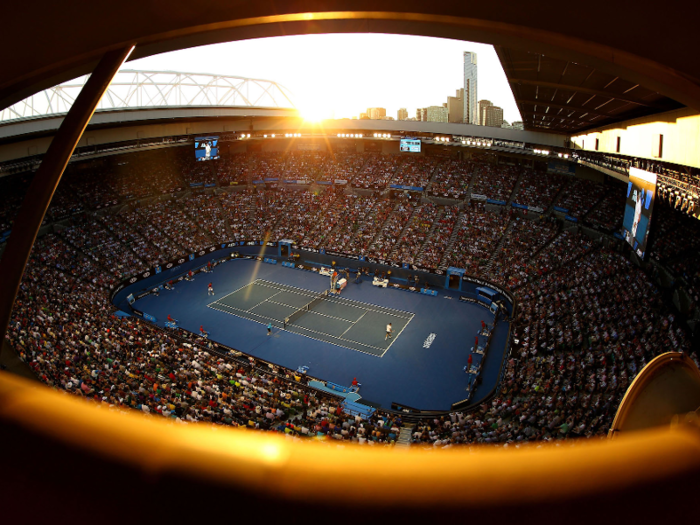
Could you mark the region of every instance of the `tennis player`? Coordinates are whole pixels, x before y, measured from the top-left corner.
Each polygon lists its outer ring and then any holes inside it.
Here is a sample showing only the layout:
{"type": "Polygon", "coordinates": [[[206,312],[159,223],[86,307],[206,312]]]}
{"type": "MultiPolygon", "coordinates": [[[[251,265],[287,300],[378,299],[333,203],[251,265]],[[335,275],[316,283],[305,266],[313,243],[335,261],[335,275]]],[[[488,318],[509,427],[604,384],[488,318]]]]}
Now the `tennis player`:
{"type": "Polygon", "coordinates": [[[386,327],[386,333],[385,340],[392,337],[393,328],[391,323],[389,323],[386,327]]]}

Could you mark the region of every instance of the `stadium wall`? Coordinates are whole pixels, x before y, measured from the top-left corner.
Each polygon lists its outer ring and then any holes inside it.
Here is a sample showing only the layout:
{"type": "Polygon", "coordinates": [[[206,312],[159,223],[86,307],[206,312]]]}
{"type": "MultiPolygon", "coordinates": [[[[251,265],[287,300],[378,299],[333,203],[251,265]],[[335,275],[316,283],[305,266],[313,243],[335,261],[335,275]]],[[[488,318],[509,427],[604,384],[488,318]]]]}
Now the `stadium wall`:
{"type": "Polygon", "coordinates": [[[684,108],[595,129],[583,134],[572,137],[572,141],[576,148],[591,151],[610,153],[661,161],[700,168],[700,149],[696,147],[700,140],[700,114],[692,109],[684,108]],[[662,151],[659,151],[659,136],[663,136],[662,151]],[[620,152],[617,151],[618,137],[620,141],[620,152]],[[596,139],[599,143],[596,151],[596,139]]]}

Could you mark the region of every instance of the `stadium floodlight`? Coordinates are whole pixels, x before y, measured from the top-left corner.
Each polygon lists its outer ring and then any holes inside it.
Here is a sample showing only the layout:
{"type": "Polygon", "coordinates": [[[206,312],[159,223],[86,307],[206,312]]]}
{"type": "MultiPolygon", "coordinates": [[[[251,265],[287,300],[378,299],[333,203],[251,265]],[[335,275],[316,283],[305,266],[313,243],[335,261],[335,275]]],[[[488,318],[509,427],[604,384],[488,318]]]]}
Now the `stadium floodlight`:
{"type": "Polygon", "coordinates": [[[275,134],[272,134],[271,137],[274,138],[275,138],[275,134]]]}
{"type": "Polygon", "coordinates": [[[461,142],[463,145],[466,144],[465,140],[462,140],[461,142]]]}

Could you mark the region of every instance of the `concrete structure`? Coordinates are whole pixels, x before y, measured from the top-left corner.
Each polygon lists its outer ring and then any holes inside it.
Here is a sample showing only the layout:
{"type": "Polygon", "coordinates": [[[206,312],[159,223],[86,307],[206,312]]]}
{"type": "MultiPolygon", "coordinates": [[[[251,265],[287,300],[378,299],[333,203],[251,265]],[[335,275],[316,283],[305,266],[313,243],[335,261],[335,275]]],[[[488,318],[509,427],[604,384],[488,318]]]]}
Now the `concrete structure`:
{"type": "Polygon", "coordinates": [[[448,117],[448,122],[453,123],[462,123],[464,119],[464,88],[456,89],[456,96],[454,97],[449,96],[447,101],[448,117]]]}
{"type": "Polygon", "coordinates": [[[367,111],[367,117],[370,119],[374,120],[381,119],[385,117],[386,117],[386,109],[384,108],[368,108],[367,111]]]}
{"type": "Polygon", "coordinates": [[[491,127],[500,127],[503,123],[503,109],[497,106],[490,106],[485,109],[485,121],[483,125],[491,127]]]}
{"type": "Polygon", "coordinates": [[[397,120],[407,120],[408,118],[408,112],[406,108],[400,108],[397,113],[397,120]]]}
{"type": "Polygon", "coordinates": [[[483,99],[478,102],[478,125],[486,125],[486,109],[492,105],[491,101],[483,99]]]}
{"type": "Polygon", "coordinates": [[[448,109],[444,106],[431,106],[427,108],[427,122],[441,122],[448,123],[448,109]]]}
{"type": "Polygon", "coordinates": [[[477,92],[477,53],[465,51],[463,55],[464,57],[464,95],[463,110],[464,118],[463,123],[478,125],[477,92]]]}

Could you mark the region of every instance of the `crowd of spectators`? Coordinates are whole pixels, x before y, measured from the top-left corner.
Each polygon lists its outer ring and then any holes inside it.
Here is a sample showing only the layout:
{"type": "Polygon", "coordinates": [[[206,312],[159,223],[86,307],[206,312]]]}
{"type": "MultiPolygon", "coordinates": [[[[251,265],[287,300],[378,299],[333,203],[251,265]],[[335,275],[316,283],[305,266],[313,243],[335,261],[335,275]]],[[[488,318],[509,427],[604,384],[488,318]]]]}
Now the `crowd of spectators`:
{"type": "Polygon", "coordinates": [[[259,240],[266,239],[277,218],[265,212],[267,205],[267,196],[273,192],[247,190],[219,194],[220,203],[228,223],[231,234],[231,240],[241,241],[246,240],[259,240]]]}
{"type": "Polygon", "coordinates": [[[71,218],[71,225],[63,229],[59,233],[66,241],[89,257],[98,265],[103,267],[108,273],[110,283],[118,282],[147,269],[147,264],[138,257],[136,253],[126,247],[114,236],[108,230],[94,215],[88,215],[84,214],[71,218]]]}
{"type": "Polygon", "coordinates": [[[369,157],[369,154],[363,154],[351,152],[338,152],[333,155],[326,157],[323,161],[317,173],[318,180],[330,181],[343,180],[350,182],[354,180],[356,176],[362,169],[369,157]]]}
{"type": "Polygon", "coordinates": [[[415,187],[426,188],[437,166],[439,166],[442,159],[438,157],[408,157],[401,162],[394,173],[390,183],[391,184],[415,187]]]}
{"type": "Polygon", "coordinates": [[[149,203],[137,209],[146,221],[157,228],[161,229],[164,235],[187,253],[192,253],[202,249],[212,244],[212,242],[186,213],[177,199],[171,198],[149,203]]]}
{"type": "Polygon", "coordinates": [[[532,279],[536,279],[540,276],[559,268],[570,263],[593,249],[594,245],[593,241],[587,236],[574,230],[565,230],[560,233],[540,251],[536,254],[530,262],[524,269],[532,279]]]}
{"type": "Polygon", "coordinates": [[[415,205],[411,203],[408,199],[399,200],[385,222],[383,227],[374,239],[373,243],[370,247],[367,255],[376,258],[386,260],[392,252],[395,245],[401,237],[402,232],[408,223],[415,209],[415,205]]]}
{"type": "Polygon", "coordinates": [[[443,163],[439,164],[435,167],[434,174],[431,182],[427,189],[428,193],[434,196],[462,200],[466,197],[474,168],[472,163],[450,159],[443,163]]]}
{"type": "Polygon", "coordinates": [[[515,288],[526,280],[531,258],[558,234],[558,222],[543,217],[533,220],[523,219],[516,217],[512,220],[510,229],[501,248],[492,260],[492,265],[487,274],[491,281],[511,288],[515,288]]]}
{"type": "Polygon", "coordinates": [[[422,250],[417,257],[417,265],[427,268],[436,269],[440,266],[441,261],[445,255],[446,250],[451,240],[456,225],[460,215],[460,209],[456,206],[446,206],[442,208],[442,213],[437,219],[437,224],[425,243],[422,250]]]}
{"type": "Polygon", "coordinates": [[[564,184],[565,180],[562,175],[554,174],[549,174],[543,171],[537,171],[529,169],[524,169],[522,179],[516,198],[514,196],[514,202],[530,207],[538,207],[545,211],[551,206],[555,198],[564,184]]]}
{"type": "Polygon", "coordinates": [[[519,168],[512,166],[481,163],[476,163],[473,176],[476,177],[473,184],[472,194],[483,195],[491,199],[503,202],[508,202],[512,194],[520,174],[519,168]]]}
{"type": "Polygon", "coordinates": [[[305,386],[303,378],[270,365],[267,369],[258,367],[254,359],[247,362],[231,358],[211,344],[204,346],[136,320],[113,315],[105,291],[43,264],[37,259],[32,259],[21,285],[8,333],[9,342],[40,379],[48,385],[92,401],[133,409],[152,416],[165,417],[180,423],[200,422],[282,432],[300,438],[328,439],[374,445],[394,445],[402,423],[400,418],[376,414],[367,421],[341,412],[340,399],[305,386]]]}
{"type": "Polygon", "coordinates": [[[618,254],[600,249],[526,286],[519,291],[520,313],[515,322],[514,338],[519,341],[509,357],[497,397],[467,414],[457,412],[416,426],[413,430],[413,443],[443,448],[463,443],[517,444],[522,442],[583,437],[605,436],[621,399],[636,374],[655,356],[670,349],[689,351],[688,340],[673,316],[664,305],[658,292],[643,271],[618,254]]]}
{"type": "Polygon", "coordinates": [[[353,187],[369,189],[383,189],[387,187],[402,161],[402,157],[396,156],[376,154],[369,156],[362,169],[355,177],[352,182],[353,187]]]}
{"type": "Polygon", "coordinates": [[[441,213],[441,209],[433,203],[424,203],[416,208],[415,212],[404,230],[391,255],[391,260],[412,265],[416,264],[423,246],[428,238],[429,234],[441,213]]]}
{"type": "Polygon", "coordinates": [[[605,185],[582,179],[573,178],[566,186],[563,193],[556,206],[565,209],[567,215],[580,219],[589,212],[598,201],[603,198],[606,192],[605,185]]]}
{"type": "Polygon", "coordinates": [[[393,211],[393,201],[374,199],[372,207],[365,216],[365,219],[357,222],[346,248],[345,252],[367,255],[373,240],[377,235],[393,211]]]}
{"type": "MultiPolygon", "coordinates": [[[[300,438],[311,437],[393,445],[403,422],[380,412],[368,421],[343,414],[338,399],[307,387],[303,377],[275,367],[265,369],[233,357],[214,344],[115,315],[105,288],[150,267],[225,240],[291,239],[298,244],[429,267],[456,266],[511,288],[519,299],[519,313],[513,324],[516,344],[507,361],[498,396],[467,414],[456,412],[419,425],[413,429],[413,443],[443,447],[464,443],[506,443],[604,435],[627,386],[649,360],[667,349],[690,352],[688,338],[645,272],[620,255],[596,246],[588,237],[573,230],[561,231],[556,219],[527,220],[489,211],[476,200],[461,208],[414,201],[407,197],[361,196],[335,188],[324,191],[258,189],[133,200],[115,213],[95,214],[70,207],[84,201],[89,209],[119,199],[166,193],[205,174],[205,180],[236,181],[265,177],[335,179],[353,180],[361,187],[384,187],[390,183],[425,187],[435,172],[429,190],[439,197],[443,186],[456,187],[449,197],[463,198],[474,170],[474,193],[507,202],[521,173],[517,168],[492,164],[347,153],[330,157],[314,152],[242,156],[225,169],[186,170],[194,161],[178,157],[165,165],[157,152],[147,156],[138,170],[111,163],[91,185],[82,171],[70,176],[54,205],[56,215],[73,215],[63,226],[37,240],[23,279],[8,333],[8,340],[44,383],[92,400],[185,422],[208,422],[276,431],[300,438]],[[68,189],[81,186],[77,202],[68,189]]],[[[658,237],[650,253],[691,284],[696,300],[700,284],[697,223],[658,203],[658,237]]],[[[594,223],[612,231],[622,220],[625,188],[572,182],[564,191],[560,205],[594,223]]],[[[550,203],[559,188],[541,174],[525,173],[516,202],[531,205],[550,203]]],[[[9,228],[18,203],[14,191],[27,186],[28,176],[0,182],[0,187],[12,190],[0,211],[0,229],[9,228]]]]}
{"type": "Polygon", "coordinates": [[[271,232],[271,240],[289,239],[298,244],[315,229],[318,223],[323,220],[325,210],[335,201],[336,194],[333,190],[319,193],[297,190],[283,192],[277,192],[275,200],[267,211],[276,215],[277,221],[271,232]]]}
{"type": "Polygon", "coordinates": [[[213,193],[207,193],[199,192],[182,199],[180,202],[184,209],[198,227],[205,232],[208,238],[217,243],[227,242],[231,240],[231,236],[228,230],[224,214],[219,197],[213,193]]]}
{"type": "Polygon", "coordinates": [[[350,194],[346,195],[338,192],[334,201],[326,210],[318,221],[315,229],[304,237],[301,246],[314,248],[318,247],[336,251],[344,250],[343,244],[349,237],[347,231],[348,227],[355,223],[358,219],[366,214],[370,198],[350,194]]]}
{"type": "Polygon", "coordinates": [[[245,185],[248,181],[248,166],[249,158],[246,153],[238,153],[220,157],[222,158],[217,160],[213,169],[215,168],[218,185],[222,187],[233,185],[245,185]]]}
{"type": "Polygon", "coordinates": [[[485,205],[478,202],[473,202],[464,209],[457,227],[457,234],[451,249],[446,255],[442,265],[462,268],[472,275],[481,275],[504,233],[509,220],[508,214],[504,213],[499,214],[486,211],[485,205]]]}
{"type": "Polygon", "coordinates": [[[126,206],[114,216],[116,223],[125,223],[133,231],[137,231],[144,239],[148,243],[156,248],[155,253],[151,252],[146,261],[158,260],[158,264],[186,255],[185,249],[167,235],[162,226],[167,219],[167,210],[165,206],[154,207],[155,203],[150,204],[145,203],[137,207],[126,206]]]}
{"type": "Polygon", "coordinates": [[[625,193],[626,187],[621,184],[612,184],[606,186],[606,193],[605,198],[584,217],[585,222],[610,232],[617,231],[621,228],[624,215],[625,203],[625,193]]]}

